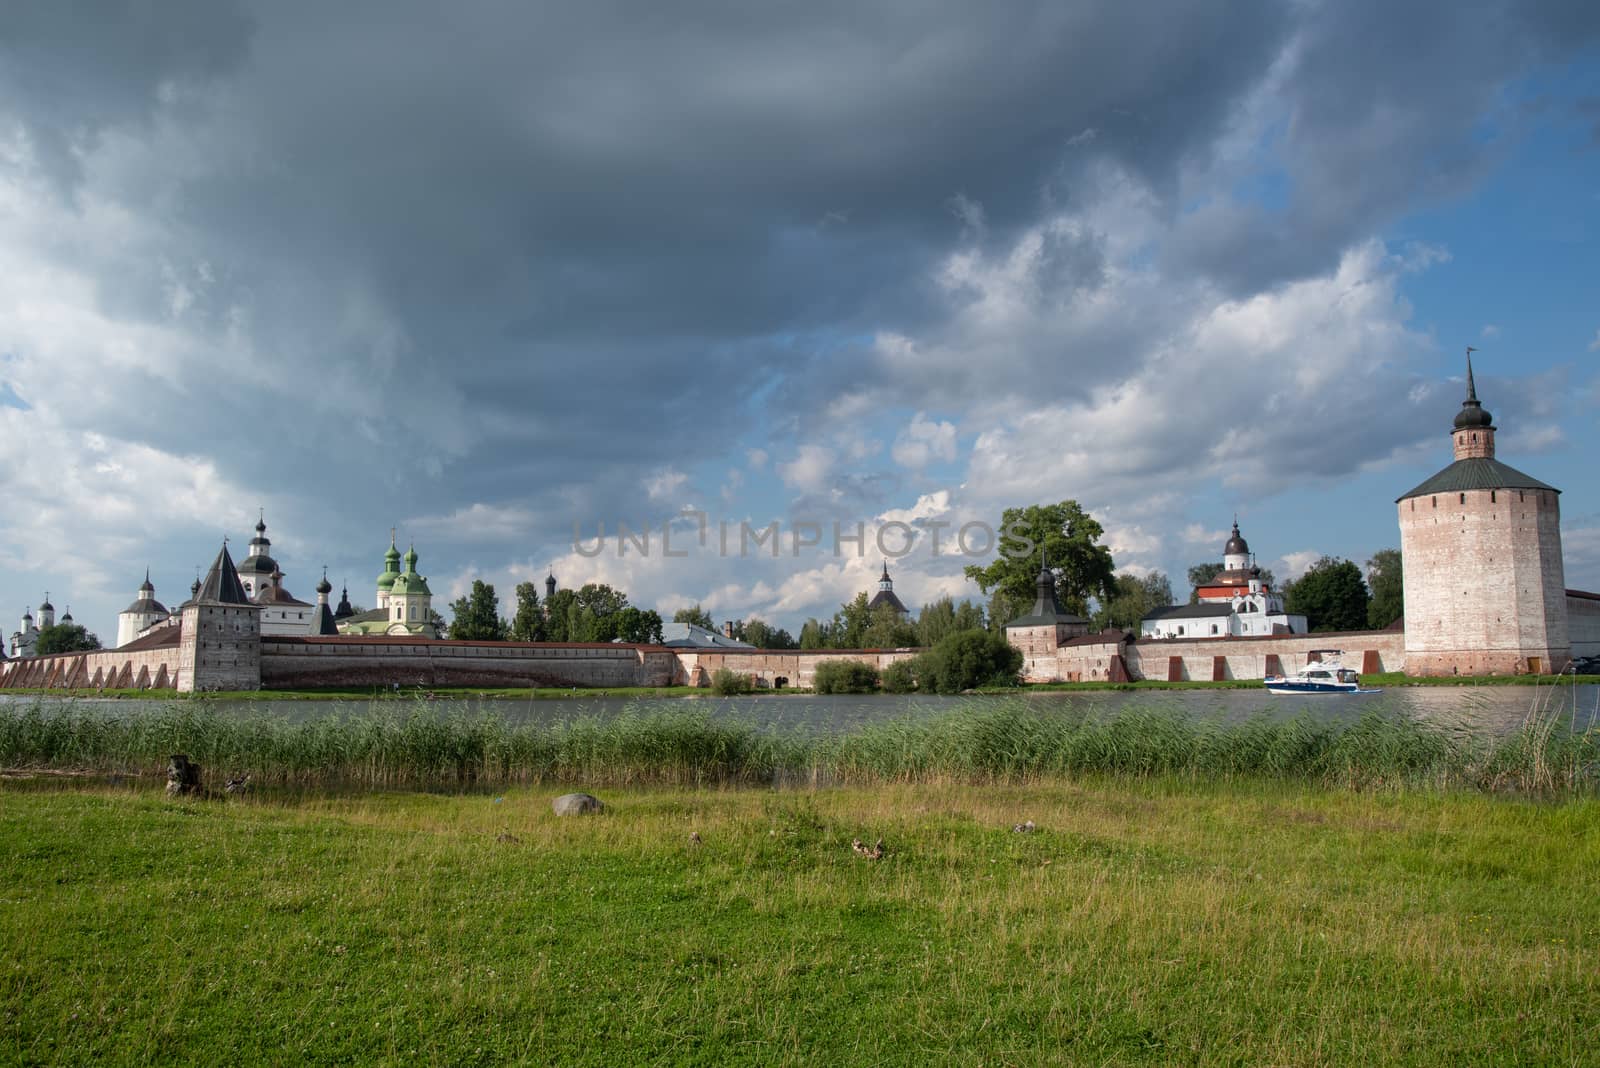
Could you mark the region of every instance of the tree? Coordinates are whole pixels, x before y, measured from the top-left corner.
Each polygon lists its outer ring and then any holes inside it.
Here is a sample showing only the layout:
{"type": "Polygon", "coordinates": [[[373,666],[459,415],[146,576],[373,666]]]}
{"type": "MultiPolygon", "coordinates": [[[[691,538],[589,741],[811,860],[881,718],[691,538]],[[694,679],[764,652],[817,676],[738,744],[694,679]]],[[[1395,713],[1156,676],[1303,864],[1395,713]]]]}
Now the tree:
{"type": "Polygon", "coordinates": [[[470,593],[452,603],[451,607],[453,618],[449,630],[449,637],[456,640],[503,641],[506,635],[504,623],[498,615],[498,600],[494,586],[479,580],[474,580],[470,593]]]}
{"type": "Polygon", "coordinates": [[[1402,557],[1398,549],[1378,550],[1367,563],[1367,575],[1371,591],[1371,599],[1368,609],[1367,624],[1372,629],[1384,629],[1403,617],[1404,610],[1402,557]]]}
{"type": "Polygon", "coordinates": [[[98,650],[102,647],[97,636],[87,631],[85,627],[76,623],[59,623],[39,629],[35,642],[34,655],[40,656],[61,653],[98,650]]]}
{"type": "Polygon", "coordinates": [[[989,601],[986,612],[989,631],[1003,634],[1006,623],[1024,614],[1033,603],[1036,594],[1031,591],[1025,600],[1018,600],[1002,589],[996,589],[989,601]]]}
{"type": "Polygon", "coordinates": [[[916,645],[931,647],[948,634],[961,630],[984,629],[984,614],[983,609],[964,599],[958,607],[949,595],[944,595],[923,606],[916,624],[916,645]]]}
{"type": "Polygon", "coordinates": [[[606,618],[610,623],[610,628],[613,632],[609,639],[634,644],[659,644],[662,640],[662,619],[655,610],[642,610],[630,605],[606,618]]]}
{"type": "Polygon", "coordinates": [[[544,616],[539,604],[537,583],[524,581],[516,586],[516,611],[510,625],[510,638],[515,641],[530,642],[543,641],[545,634],[545,623],[544,616]]]}
{"type": "MultiPolygon", "coordinates": [[[[589,583],[576,590],[559,590],[547,603],[548,613],[546,628],[551,640],[575,642],[608,642],[621,639],[624,631],[631,633],[650,633],[650,621],[642,616],[623,616],[624,610],[630,607],[627,596],[606,584],[589,583]]],[[[654,638],[640,639],[641,643],[659,641],[659,616],[652,612],[657,630],[654,638]]]]}
{"type": "Polygon", "coordinates": [[[546,640],[554,642],[566,642],[580,640],[572,636],[572,624],[576,607],[576,591],[566,588],[561,588],[545,601],[545,628],[546,640]]]}
{"type": "Polygon", "coordinates": [[[878,671],[868,664],[852,660],[829,660],[817,665],[813,673],[813,689],[820,694],[870,693],[877,689],[879,680],[878,671]]]}
{"type": "Polygon", "coordinates": [[[1021,651],[1009,643],[1003,635],[986,631],[968,630],[950,633],[936,645],[918,656],[913,669],[919,691],[950,694],[985,685],[1015,685],[1023,659],[1021,651]]]}
{"type": "Polygon", "coordinates": [[[1141,621],[1156,609],[1174,603],[1170,581],[1164,573],[1157,571],[1142,577],[1124,573],[1116,576],[1116,593],[1100,607],[1094,618],[1096,626],[1102,629],[1114,627],[1126,630],[1138,630],[1141,621]]]}
{"type": "Polygon", "coordinates": [[[890,605],[884,604],[869,610],[868,625],[862,636],[862,647],[874,649],[910,647],[918,644],[918,629],[907,617],[890,605]]]}
{"type": "Polygon", "coordinates": [[[710,630],[715,630],[716,626],[712,616],[697,603],[690,607],[677,610],[672,617],[674,623],[689,623],[710,630]]]}
{"type": "Polygon", "coordinates": [[[1011,603],[1027,605],[1034,601],[1041,546],[1048,566],[1056,576],[1056,596],[1066,611],[1086,616],[1088,599],[1092,596],[1112,597],[1114,590],[1114,565],[1109,549],[1098,543],[1104,532],[1102,526],[1071,499],[1056,504],[1004,509],[1002,517],[1001,553],[988,566],[968,565],[963,572],[986,592],[1002,589],[1011,603]]]}
{"type": "Polygon", "coordinates": [[[797,647],[795,640],[785,629],[774,628],[761,619],[754,617],[736,625],[736,635],[742,640],[763,649],[792,649],[797,647]]]}
{"type": "Polygon", "coordinates": [[[1342,631],[1363,629],[1368,622],[1368,591],[1360,570],[1352,561],[1323,556],[1299,579],[1289,584],[1284,591],[1286,609],[1290,614],[1304,614],[1312,631],[1342,631]]]}
{"type": "Polygon", "coordinates": [[[830,647],[834,648],[855,649],[866,648],[865,641],[867,631],[872,622],[867,593],[863,591],[850,601],[843,604],[833,617],[830,647]]]}
{"type": "Polygon", "coordinates": [[[808,618],[801,628],[799,639],[799,649],[804,650],[814,650],[832,647],[831,625],[820,621],[814,618],[808,618]]]}

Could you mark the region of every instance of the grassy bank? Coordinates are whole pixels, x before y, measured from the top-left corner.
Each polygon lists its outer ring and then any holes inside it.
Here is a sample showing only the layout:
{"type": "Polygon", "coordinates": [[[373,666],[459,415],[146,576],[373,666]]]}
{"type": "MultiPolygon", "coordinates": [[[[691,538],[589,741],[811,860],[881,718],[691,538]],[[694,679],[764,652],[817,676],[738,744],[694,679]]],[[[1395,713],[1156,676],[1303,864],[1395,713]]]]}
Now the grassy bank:
{"type": "Polygon", "coordinates": [[[0,768],[72,769],[159,778],[171,753],[184,751],[218,779],[249,774],[262,783],[301,788],[478,788],[567,781],[704,785],[794,783],[1025,782],[1085,774],[1275,779],[1353,788],[1415,786],[1571,794],[1593,793],[1600,782],[1600,729],[1577,730],[1560,714],[1531,717],[1526,727],[1504,736],[1480,737],[1374,712],[1352,723],[1313,718],[1213,721],[1168,708],[1035,710],[1026,700],[976,699],[949,711],[873,724],[839,735],[782,731],[692,706],[632,706],[618,718],[579,717],[553,725],[509,723],[498,715],[425,701],[370,706],[358,713],[305,719],[233,714],[204,703],[179,703],[122,714],[114,707],[46,702],[0,709],[0,768]]]}
{"type": "Polygon", "coordinates": [[[400,794],[167,802],[153,789],[76,788],[42,780],[0,780],[0,1058],[7,1063],[202,1062],[227,1049],[264,1063],[812,1063],[1581,1064],[1600,1046],[1600,902],[1592,892],[1600,857],[1600,802],[1537,803],[1472,794],[1356,793],[1261,781],[1220,783],[1157,776],[1011,786],[907,785],[820,791],[609,789],[602,816],[560,821],[550,814],[551,789],[462,796],[400,794]],[[863,861],[848,843],[883,838],[887,856],[863,861]],[[1038,833],[1011,833],[1026,818],[1038,833]]]}

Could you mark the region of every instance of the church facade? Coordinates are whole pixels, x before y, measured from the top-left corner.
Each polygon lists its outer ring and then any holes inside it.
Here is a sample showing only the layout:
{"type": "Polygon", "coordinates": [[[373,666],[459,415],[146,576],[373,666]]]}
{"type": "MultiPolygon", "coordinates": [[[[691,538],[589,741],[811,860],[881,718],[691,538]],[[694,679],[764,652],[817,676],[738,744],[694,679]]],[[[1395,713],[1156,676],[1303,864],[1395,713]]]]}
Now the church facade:
{"type": "Polygon", "coordinates": [[[1197,588],[1196,604],[1163,607],[1152,612],[1140,622],[1140,637],[1160,639],[1207,637],[1251,637],[1308,633],[1306,616],[1286,613],[1282,595],[1265,583],[1235,518],[1230,537],[1224,547],[1223,569],[1205,585],[1197,588]]]}

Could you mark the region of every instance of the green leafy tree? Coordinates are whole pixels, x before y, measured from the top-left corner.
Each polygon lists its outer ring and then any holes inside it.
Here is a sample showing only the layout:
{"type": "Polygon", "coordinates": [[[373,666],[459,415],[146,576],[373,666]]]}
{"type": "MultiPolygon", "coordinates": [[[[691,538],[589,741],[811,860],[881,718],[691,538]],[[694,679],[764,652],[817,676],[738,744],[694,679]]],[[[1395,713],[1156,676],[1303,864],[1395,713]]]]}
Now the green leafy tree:
{"type": "Polygon", "coordinates": [[[1396,549],[1385,549],[1377,551],[1367,563],[1367,574],[1370,585],[1371,599],[1368,608],[1367,625],[1373,629],[1386,629],[1404,615],[1403,570],[1401,553],[1396,549]]]}
{"type": "Polygon", "coordinates": [[[997,589],[990,598],[987,609],[988,628],[991,632],[1003,634],[1006,623],[1026,613],[1035,600],[1035,593],[1030,592],[1026,599],[1019,600],[1002,589],[997,589]]]}
{"type": "Polygon", "coordinates": [[[752,692],[753,686],[749,676],[726,667],[720,667],[710,677],[710,685],[713,692],[720,696],[730,696],[752,692]]]}
{"type": "Polygon", "coordinates": [[[614,633],[610,639],[633,644],[658,644],[662,639],[663,620],[655,610],[643,610],[630,605],[607,617],[610,622],[610,628],[614,633]]]}
{"type": "Polygon", "coordinates": [[[922,606],[916,626],[916,645],[931,647],[948,634],[960,630],[983,629],[985,621],[983,609],[964,599],[958,606],[949,595],[944,595],[922,606]]]}
{"type": "Polygon", "coordinates": [[[902,660],[893,661],[881,672],[881,688],[888,693],[909,693],[916,689],[915,665],[912,660],[902,660]]]}
{"type": "Polygon", "coordinates": [[[820,694],[868,693],[877,690],[879,678],[876,669],[862,662],[850,660],[830,660],[817,665],[813,674],[813,689],[820,694]]]}
{"type": "Polygon", "coordinates": [[[511,621],[510,630],[510,638],[515,641],[530,642],[545,640],[545,624],[544,615],[539,602],[538,587],[535,582],[523,582],[516,585],[516,611],[511,621]]]}
{"type": "Polygon", "coordinates": [[[1046,561],[1056,576],[1056,596],[1065,610],[1086,617],[1089,597],[1110,598],[1114,593],[1114,566],[1110,550],[1099,542],[1104,533],[1102,526],[1071,499],[1056,504],[1004,509],[1002,517],[1001,553],[988,566],[968,565],[963,572],[986,592],[1003,590],[1011,604],[1030,605],[1035,597],[1035,584],[1039,571],[1041,545],[1046,561]]]}
{"type": "Polygon", "coordinates": [[[572,636],[572,621],[576,607],[576,590],[561,588],[545,601],[545,628],[546,640],[556,642],[566,642],[580,640],[572,636]]]}
{"type": "Polygon", "coordinates": [[[98,650],[102,647],[97,636],[87,631],[85,627],[76,623],[58,623],[40,629],[35,641],[34,654],[39,656],[61,653],[98,650]]]}
{"type": "Polygon", "coordinates": [[[867,593],[863,591],[850,601],[843,604],[833,617],[830,648],[857,649],[865,648],[866,633],[872,622],[867,593]]]}
{"type": "Polygon", "coordinates": [[[1288,584],[1284,591],[1286,612],[1306,615],[1309,628],[1314,631],[1342,631],[1363,629],[1367,624],[1369,594],[1359,567],[1351,561],[1323,555],[1300,579],[1288,584]]]}
{"type": "Polygon", "coordinates": [[[1095,625],[1101,629],[1114,627],[1126,630],[1137,630],[1141,621],[1154,610],[1174,603],[1170,581],[1164,573],[1158,571],[1142,577],[1124,573],[1116,576],[1116,592],[1108,601],[1104,602],[1094,616],[1095,625]]]}
{"type": "MultiPolygon", "coordinates": [[[[562,640],[577,642],[609,642],[622,639],[625,629],[630,633],[638,633],[641,626],[648,632],[648,621],[641,625],[639,616],[624,616],[624,611],[630,607],[627,595],[605,584],[589,583],[574,591],[558,591],[551,599],[550,630],[564,633],[562,640]],[[557,607],[561,608],[564,624],[555,623],[557,607]],[[571,597],[561,598],[562,592],[571,592],[571,597]]],[[[659,615],[654,617],[659,627],[659,615]]],[[[658,633],[656,638],[646,641],[659,641],[658,633]]]]}
{"type": "Polygon", "coordinates": [[[785,629],[775,628],[759,618],[752,618],[736,625],[736,633],[740,639],[763,649],[793,649],[797,647],[795,639],[785,629]]]}
{"type": "Polygon", "coordinates": [[[470,593],[452,603],[451,607],[453,618],[449,630],[449,637],[456,640],[503,641],[506,636],[505,626],[498,613],[498,600],[494,586],[479,580],[474,580],[470,593]]]}
{"type": "Polygon", "coordinates": [[[697,603],[692,606],[678,610],[672,615],[673,622],[680,623],[689,623],[710,630],[716,629],[712,615],[697,603]]]}
{"type": "Polygon", "coordinates": [[[874,609],[870,609],[868,625],[862,637],[863,648],[875,649],[911,647],[918,644],[917,628],[907,617],[889,605],[881,605],[874,609]]]}
{"type": "Polygon", "coordinates": [[[831,624],[820,621],[814,618],[808,618],[802,626],[799,637],[799,649],[804,650],[815,650],[833,647],[832,643],[831,624]]]}
{"type": "Polygon", "coordinates": [[[1015,685],[1023,660],[1022,653],[999,634],[987,631],[967,630],[949,634],[932,648],[919,655],[913,668],[919,690],[950,694],[981,686],[1015,685]]]}

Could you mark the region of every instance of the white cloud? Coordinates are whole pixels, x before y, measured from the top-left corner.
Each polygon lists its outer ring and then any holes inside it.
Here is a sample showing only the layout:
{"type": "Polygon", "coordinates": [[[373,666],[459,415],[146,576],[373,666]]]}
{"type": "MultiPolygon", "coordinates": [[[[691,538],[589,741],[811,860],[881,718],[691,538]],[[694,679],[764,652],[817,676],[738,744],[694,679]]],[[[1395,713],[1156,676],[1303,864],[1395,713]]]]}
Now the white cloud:
{"type": "Polygon", "coordinates": [[[1219,547],[1224,544],[1229,536],[1229,531],[1209,528],[1198,522],[1192,522],[1185,526],[1182,532],[1182,541],[1188,545],[1214,545],[1219,547]]]}
{"type": "Polygon", "coordinates": [[[1481,336],[1485,339],[1491,339],[1498,338],[1501,333],[1501,327],[1496,324],[1487,324],[1482,327],[1481,336]]]}
{"type": "Polygon", "coordinates": [[[1304,550],[1287,553],[1279,558],[1274,571],[1279,583],[1296,580],[1305,574],[1324,554],[1316,551],[1304,550]]]}
{"type": "Polygon", "coordinates": [[[525,536],[538,520],[532,510],[519,506],[476,502],[443,515],[419,516],[405,519],[401,525],[401,537],[410,536],[430,541],[447,539],[469,543],[513,541],[525,536]]]}
{"type": "Polygon", "coordinates": [[[760,470],[764,469],[769,459],[768,451],[759,447],[746,450],[747,465],[753,470],[760,470]]]}
{"type": "Polygon", "coordinates": [[[901,466],[919,470],[935,460],[950,462],[956,458],[956,428],[951,422],[929,420],[922,412],[918,412],[907,426],[897,436],[892,449],[893,458],[901,466]]]}
{"type": "Polygon", "coordinates": [[[642,482],[649,498],[654,501],[664,501],[675,497],[688,482],[688,474],[668,467],[647,476],[642,482]]]}
{"type": "Polygon", "coordinates": [[[832,449],[814,444],[800,445],[794,460],[777,464],[777,472],[786,484],[806,492],[819,492],[827,486],[836,458],[832,449]]]}

